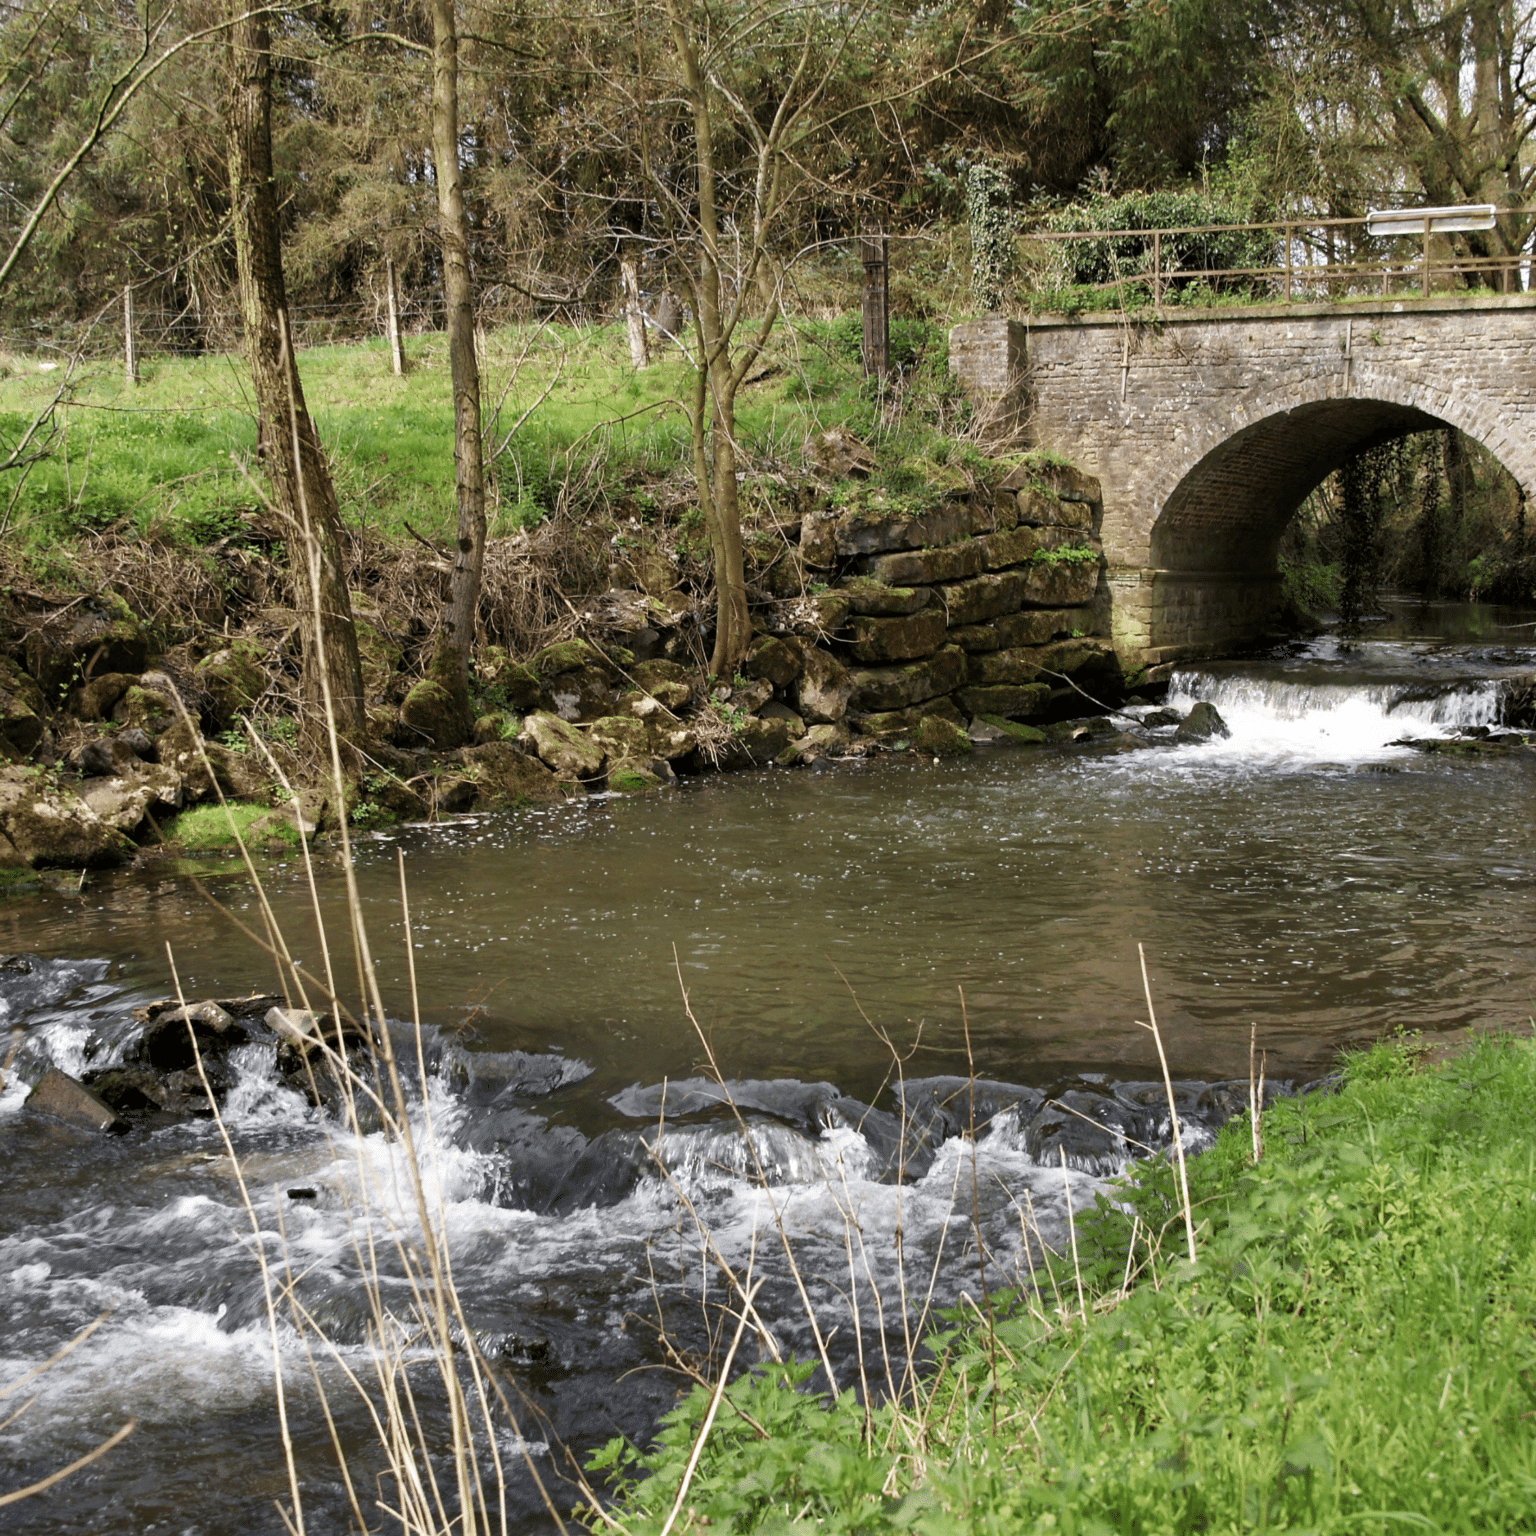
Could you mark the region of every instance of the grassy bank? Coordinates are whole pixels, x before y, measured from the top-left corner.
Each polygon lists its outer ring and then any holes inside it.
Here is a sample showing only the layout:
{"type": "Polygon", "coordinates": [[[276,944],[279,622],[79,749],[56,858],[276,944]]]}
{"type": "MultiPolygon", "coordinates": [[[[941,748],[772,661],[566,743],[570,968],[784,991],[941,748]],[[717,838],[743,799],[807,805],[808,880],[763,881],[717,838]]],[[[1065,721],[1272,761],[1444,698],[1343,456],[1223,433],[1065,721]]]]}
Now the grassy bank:
{"type": "MultiPolygon", "coordinates": [[[[992,1296],[993,1328],[973,1309],[931,1341],[936,1361],[912,1400],[865,1414],[850,1393],[831,1407],[792,1388],[808,1372],[756,1372],[728,1389],[674,1529],[958,1532],[1529,1531],[1536,1527],[1536,1153],[1529,1126],[1536,1089],[1536,1045],[1499,1038],[1435,1072],[1418,1072],[1412,1044],[1385,1044],[1347,1063],[1342,1091],[1280,1104],[1264,1115],[1265,1158],[1253,1166],[1249,1125],[1235,1122],[1189,1170],[1201,1235],[1198,1266],[1178,1256],[1183,1236],[1166,1170],[1144,1172],[1122,1211],[1101,1206],[1076,1228],[1088,1315],[1082,1315],[1071,1255],[1056,1257],[1041,1297],[992,1296]]],[[[682,1403],[648,1456],[608,1448],[633,1477],[616,1515],[635,1536],[665,1524],[708,1404],[701,1388],[682,1403]]]]}
{"type": "MultiPolygon", "coordinates": [[[[87,363],[73,380],[58,416],[61,432],[51,455],[31,469],[11,517],[7,544],[43,560],[63,542],[91,534],[154,535],[194,547],[246,537],[260,502],[249,477],[256,434],[248,375],[239,354],[151,358],[137,386],[128,386],[115,362],[87,363]]],[[[659,346],[652,366],[638,373],[630,364],[623,328],[540,325],[493,330],[483,337],[486,448],[492,455],[491,537],[536,524],[555,509],[564,485],[674,475],[689,464],[687,425],[680,406],[689,374],[676,350],[659,346]]],[[[314,347],[299,357],[306,393],[332,460],[345,519],[396,541],[409,539],[406,523],[429,538],[446,537],[454,527],[452,409],[445,339],[433,334],[408,338],[408,372],[394,377],[383,341],[314,347]]],[[[793,320],[780,325],[765,361],[741,395],[737,422],[749,461],[799,463],[807,435],[836,424],[876,439],[896,428],[907,436],[937,436],[921,409],[948,392],[942,329],[909,320],[893,323],[893,348],[906,395],[924,394],[920,409],[896,411],[861,381],[857,315],[835,321],[793,320]]],[[[0,424],[11,438],[54,394],[64,373],[42,359],[0,358],[0,424]]]]}

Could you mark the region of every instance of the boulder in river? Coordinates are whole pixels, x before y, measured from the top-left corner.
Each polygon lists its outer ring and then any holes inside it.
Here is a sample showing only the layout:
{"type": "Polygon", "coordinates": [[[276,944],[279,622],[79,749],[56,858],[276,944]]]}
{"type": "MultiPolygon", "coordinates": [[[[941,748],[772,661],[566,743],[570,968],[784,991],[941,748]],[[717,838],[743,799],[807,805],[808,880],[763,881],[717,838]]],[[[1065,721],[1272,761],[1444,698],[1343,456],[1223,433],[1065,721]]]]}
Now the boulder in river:
{"type": "Polygon", "coordinates": [[[53,1067],[48,1067],[25,1101],[30,1108],[83,1128],[120,1134],[129,1129],[129,1124],[99,1095],[74,1078],[53,1067]]]}
{"type": "Polygon", "coordinates": [[[1178,727],[1174,740],[1181,744],[1196,744],[1219,738],[1224,739],[1230,737],[1230,729],[1214,705],[1206,701],[1199,701],[1178,727]]]}
{"type": "Polygon", "coordinates": [[[142,1032],[131,1058],[162,1072],[172,1072],[195,1068],[199,1052],[205,1057],[222,1054],[249,1039],[249,1030],[218,1002],[208,1001],[184,1006],[174,1000],[166,1000],[133,1010],[133,1016],[142,1023],[142,1032]]]}

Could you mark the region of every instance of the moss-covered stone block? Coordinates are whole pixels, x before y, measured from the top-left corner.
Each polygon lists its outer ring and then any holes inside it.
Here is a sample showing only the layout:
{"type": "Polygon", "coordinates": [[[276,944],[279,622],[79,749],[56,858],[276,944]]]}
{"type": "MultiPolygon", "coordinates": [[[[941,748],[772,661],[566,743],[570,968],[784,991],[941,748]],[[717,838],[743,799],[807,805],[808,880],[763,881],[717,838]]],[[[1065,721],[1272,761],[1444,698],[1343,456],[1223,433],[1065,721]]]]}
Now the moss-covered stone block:
{"type": "Polygon", "coordinates": [[[134,674],[124,673],[97,674],[74,690],[69,699],[69,711],[81,719],[90,722],[102,721],[110,718],[113,709],[127,691],[137,680],[134,674]]]}
{"type": "Polygon", "coordinates": [[[477,786],[476,807],[482,809],[508,809],[554,803],[584,794],[578,786],[562,780],[539,760],[529,756],[509,742],[500,741],[468,748],[460,755],[477,786]]]}
{"type": "Polygon", "coordinates": [[[904,708],[952,691],[966,682],[967,654],[957,646],[947,646],[934,656],[902,666],[858,669],[852,674],[853,690],[849,707],[864,712],[885,711],[904,708]]]}
{"type": "Polygon", "coordinates": [[[25,644],[26,669],[38,683],[47,699],[58,699],[72,683],[86,677],[109,672],[141,674],[148,658],[148,641],[139,622],[123,599],[112,592],[61,612],[28,634],[25,644]]]}
{"type": "Polygon", "coordinates": [[[936,607],[916,612],[904,617],[879,617],[864,615],[853,617],[850,625],[854,655],[860,662],[873,663],[908,660],[930,656],[945,644],[946,621],[944,612],[936,607]]]}
{"type": "Polygon", "coordinates": [[[44,703],[41,691],[34,679],[7,658],[0,658],[0,741],[20,755],[30,754],[41,741],[44,728],[44,703]]]}
{"type": "Polygon", "coordinates": [[[964,729],[950,721],[931,714],[922,716],[911,740],[913,750],[935,757],[964,757],[974,752],[975,747],[964,729]]]}
{"type": "Polygon", "coordinates": [[[1026,719],[1040,715],[1048,704],[1052,690],[1048,684],[1031,684],[975,686],[962,689],[955,695],[959,705],[973,717],[1026,719]]]}
{"type": "Polygon", "coordinates": [[[900,617],[913,614],[928,606],[934,596],[930,588],[889,586],[869,576],[855,576],[845,581],[839,589],[848,596],[851,614],[881,617],[900,617]]]}
{"type": "Polygon", "coordinates": [[[536,711],[524,720],[523,731],[544,764],[556,774],[567,780],[591,780],[601,775],[606,752],[574,724],[549,711],[536,711]]]}
{"type": "Polygon", "coordinates": [[[779,638],[764,635],[755,640],[742,665],[743,674],[751,679],[766,681],[776,689],[786,688],[798,678],[803,668],[803,661],[800,651],[779,638]]]}
{"type": "Polygon", "coordinates": [[[164,733],[179,717],[173,702],[162,693],[134,684],[127,689],[112,710],[112,719],[124,727],[141,729],[152,738],[164,733]]]}

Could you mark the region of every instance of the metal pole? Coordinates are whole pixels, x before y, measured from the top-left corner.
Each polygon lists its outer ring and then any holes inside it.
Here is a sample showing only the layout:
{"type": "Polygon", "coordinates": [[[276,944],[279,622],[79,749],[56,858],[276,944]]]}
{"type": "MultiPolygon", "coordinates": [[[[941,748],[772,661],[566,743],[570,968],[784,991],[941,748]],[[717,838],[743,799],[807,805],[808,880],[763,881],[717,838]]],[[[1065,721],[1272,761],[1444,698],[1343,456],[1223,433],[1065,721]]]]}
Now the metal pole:
{"type": "Polygon", "coordinates": [[[1430,272],[1430,243],[1431,221],[1427,216],[1423,222],[1422,295],[1426,298],[1430,296],[1431,289],[1430,272]]]}
{"type": "Polygon", "coordinates": [[[391,355],[392,371],[396,376],[402,376],[405,370],[402,344],[399,326],[395,271],[392,259],[386,258],[387,309],[387,331],[391,355]]]}
{"type": "Polygon", "coordinates": [[[124,329],[124,371],[126,384],[132,386],[138,382],[139,372],[136,342],[133,291],[131,286],[125,286],[123,293],[124,329]]]}
{"type": "Polygon", "coordinates": [[[889,372],[888,241],[882,233],[874,232],[860,236],[860,248],[863,271],[862,316],[862,363],[865,376],[887,377],[889,372]]]}

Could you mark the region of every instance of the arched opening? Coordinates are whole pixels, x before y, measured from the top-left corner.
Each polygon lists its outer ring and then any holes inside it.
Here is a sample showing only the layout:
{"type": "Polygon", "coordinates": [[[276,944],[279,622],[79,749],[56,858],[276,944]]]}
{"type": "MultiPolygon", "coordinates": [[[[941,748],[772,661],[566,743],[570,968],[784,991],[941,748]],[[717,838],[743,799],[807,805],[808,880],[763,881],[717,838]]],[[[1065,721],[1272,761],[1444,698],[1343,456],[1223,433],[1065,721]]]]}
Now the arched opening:
{"type": "Polygon", "coordinates": [[[1284,633],[1290,615],[1279,569],[1280,542],[1304,501],[1331,475],[1368,450],[1411,435],[1463,426],[1410,404],[1388,399],[1351,397],[1314,400],[1254,419],[1208,451],[1176,481],[1152,529],[1149,546],[1151,586],[1147,631],[1149,659],[1164,660],[1234,651],[1263,643],[1284,633]]]}

